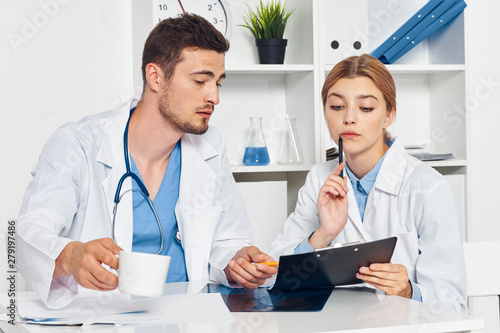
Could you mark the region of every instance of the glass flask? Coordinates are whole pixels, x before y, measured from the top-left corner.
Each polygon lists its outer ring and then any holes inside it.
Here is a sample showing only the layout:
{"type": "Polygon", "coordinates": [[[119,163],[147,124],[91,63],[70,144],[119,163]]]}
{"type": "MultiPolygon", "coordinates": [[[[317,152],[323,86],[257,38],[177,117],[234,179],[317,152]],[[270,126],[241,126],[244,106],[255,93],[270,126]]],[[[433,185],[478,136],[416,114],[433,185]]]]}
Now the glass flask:
{"type": "Polygon", "coordinates": [[[259,166],[268,165],[270,162],[268,151],[265,141],[262,129],[262,117],[250,117],[250,130],[243,160],[243,163],[248,166],[259,166]]]}
{"type": "Polygon", "coordinates": [[[301,148],[295,125],[295,118],[287,114],[285,117],[284,122],[283,138],[282,139],[281,146],[278,157],[278,164],[300,164],[304,162],[303,154],[301,148]]]}

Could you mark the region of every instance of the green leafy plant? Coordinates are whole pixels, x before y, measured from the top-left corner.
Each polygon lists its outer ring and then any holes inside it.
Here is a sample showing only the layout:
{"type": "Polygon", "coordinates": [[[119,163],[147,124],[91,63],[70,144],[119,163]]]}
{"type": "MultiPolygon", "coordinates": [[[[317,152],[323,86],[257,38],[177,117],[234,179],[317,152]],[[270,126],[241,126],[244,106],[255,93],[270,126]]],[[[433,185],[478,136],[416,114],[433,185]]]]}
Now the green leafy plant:
{"type": "Polygon", "coordinates": [[[284,34],[285,28],[290,15],[296,10],[294,9],[290,10],[283,6],[279,0],[276,2],[273,0],[266,5],[261,1],[254,12],[248,7],[248,15],[243,18],[245,24],[240,26],[248,28],[253,34],[256,39],[266,39],[275,38],[282,39],[284,34]]]}

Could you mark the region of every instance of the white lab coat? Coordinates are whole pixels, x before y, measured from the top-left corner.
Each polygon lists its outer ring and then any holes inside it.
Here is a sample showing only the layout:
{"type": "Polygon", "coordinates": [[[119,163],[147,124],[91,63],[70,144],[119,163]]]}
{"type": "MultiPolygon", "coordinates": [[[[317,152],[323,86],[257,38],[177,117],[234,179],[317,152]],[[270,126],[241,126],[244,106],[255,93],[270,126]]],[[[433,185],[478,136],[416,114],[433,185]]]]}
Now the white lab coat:
{"type": "MultiPolygon", "coordinates": [[[[44,147],[39,161],[32,172],[33,178],[27,189],[17,224],[17,268],[40,297],[48,306],[58,308],[69,304],[78,292],[77,284],[72,276],[52,279],[56,259],[65,246],[72,240],[86,242],[97,238],[112,237],[111,225],[115,191],[119,180],[125,172],[123,148],[123,134],[130,110],[138,101],[134,100],[115,110],[85,118],[76,123],[69,123],[57,130],[44,147]]],[[[242,198],[237,189],[226,154],[226,149],[221,135],[216,129],[210,128],[204,135],[184,134],[181,139],[182,164],[179,197],[175,210],[183,246],[189,280],[214,280],[220,283],[228,284],[223,270],[236,251],[251,244],[252,233],[242,198]]],[[[126,251],[132,250],[133,228],[132,195],[125,195],[118,206],[115,229],[116,243],[126,251]]],[[[124,182],[122,193],[132,187],[130,177],[124,182]]]]}
{"type": "MultiPolygon", "coordinates": [[[[396,139],[388,151],[367,201],[364,219],[362,223],[350,180],[348,183],[348,221],[342,232],[331,243],[344,243],[358,241],[364,242],[396,236],[398,240],[391,262],[402,264],[407,268],[409,279],[416,283],[421,290],[423,302],[434,304],[466,313],[466,283],[464,263],[458,224],[453,196],[449,184],[438,172],[407,154],[404,148],[396,139]]],[[[319,191],[328,176],[338,164],[338,160],[333,160],[313,167],[307,177],[306,183],[300,190],[296,207],[286,222],[283,230],[272,245],[271,254],[275,259],[284,254],[291,254],[299,243],[310,236],[319,226],[317,203],[319,191]]]]}

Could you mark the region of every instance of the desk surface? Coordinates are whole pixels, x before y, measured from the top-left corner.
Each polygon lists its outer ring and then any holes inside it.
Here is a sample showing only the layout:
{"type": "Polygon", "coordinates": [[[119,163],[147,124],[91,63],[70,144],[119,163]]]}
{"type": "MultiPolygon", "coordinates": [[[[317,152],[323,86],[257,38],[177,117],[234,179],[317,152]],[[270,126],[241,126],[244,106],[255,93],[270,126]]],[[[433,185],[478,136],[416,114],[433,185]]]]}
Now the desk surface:
{"type": "Polygon", "coordinates": [[[24,325],[24,332],[88,332],[145,333],[196,332],[213,333],[235,332],[242,333],[259,332],[284,332],[288,333],[327,332],[347,332],[351,333],[380,332],[388,333],[393,332],[451,332],[466,331],[481,332],[485,326],[483,320],[470,316],[446,310],[396,296],[386,296],[369,289],[361,288],[336,288],[333,292],[323,310],[318,312],[257,312],[233,313],[236,322],[230,323],[202,324],[158,325],[127,325],[123,326],[105,325],[98,325],[67,327],[24,325]]]}

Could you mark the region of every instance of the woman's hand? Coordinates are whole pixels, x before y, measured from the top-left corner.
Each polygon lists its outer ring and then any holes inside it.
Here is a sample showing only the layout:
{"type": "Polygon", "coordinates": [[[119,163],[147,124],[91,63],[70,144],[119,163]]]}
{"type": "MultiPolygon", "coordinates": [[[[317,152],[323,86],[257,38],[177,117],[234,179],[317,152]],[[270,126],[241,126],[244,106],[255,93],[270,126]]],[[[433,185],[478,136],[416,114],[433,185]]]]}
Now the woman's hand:
{"type": "Polygon", "coordinates": [[[331,242],[342,230],[347,223],[348,215],[348,199],[347,194],[348,190],[347,183],[347,177],[341,178],[340,173],[345,166],[345,162],[343,162],[335,168],[335,170],[328,177],[320,190],[317,203],[320,222],[320,226],[309,239],[310,245],[315,249],[327,247],[331,242]]]}
{"type": "Polygon", "coordinates": [[[408,276],[406,267],[404,265],[388,263],[382,264],[376,263],[378,264],[372,264],[368,267],[361,267],[356,277],[382,290],[388,295],[395,295],[410,298],[412,297],[412,288],[408,276]]]}

